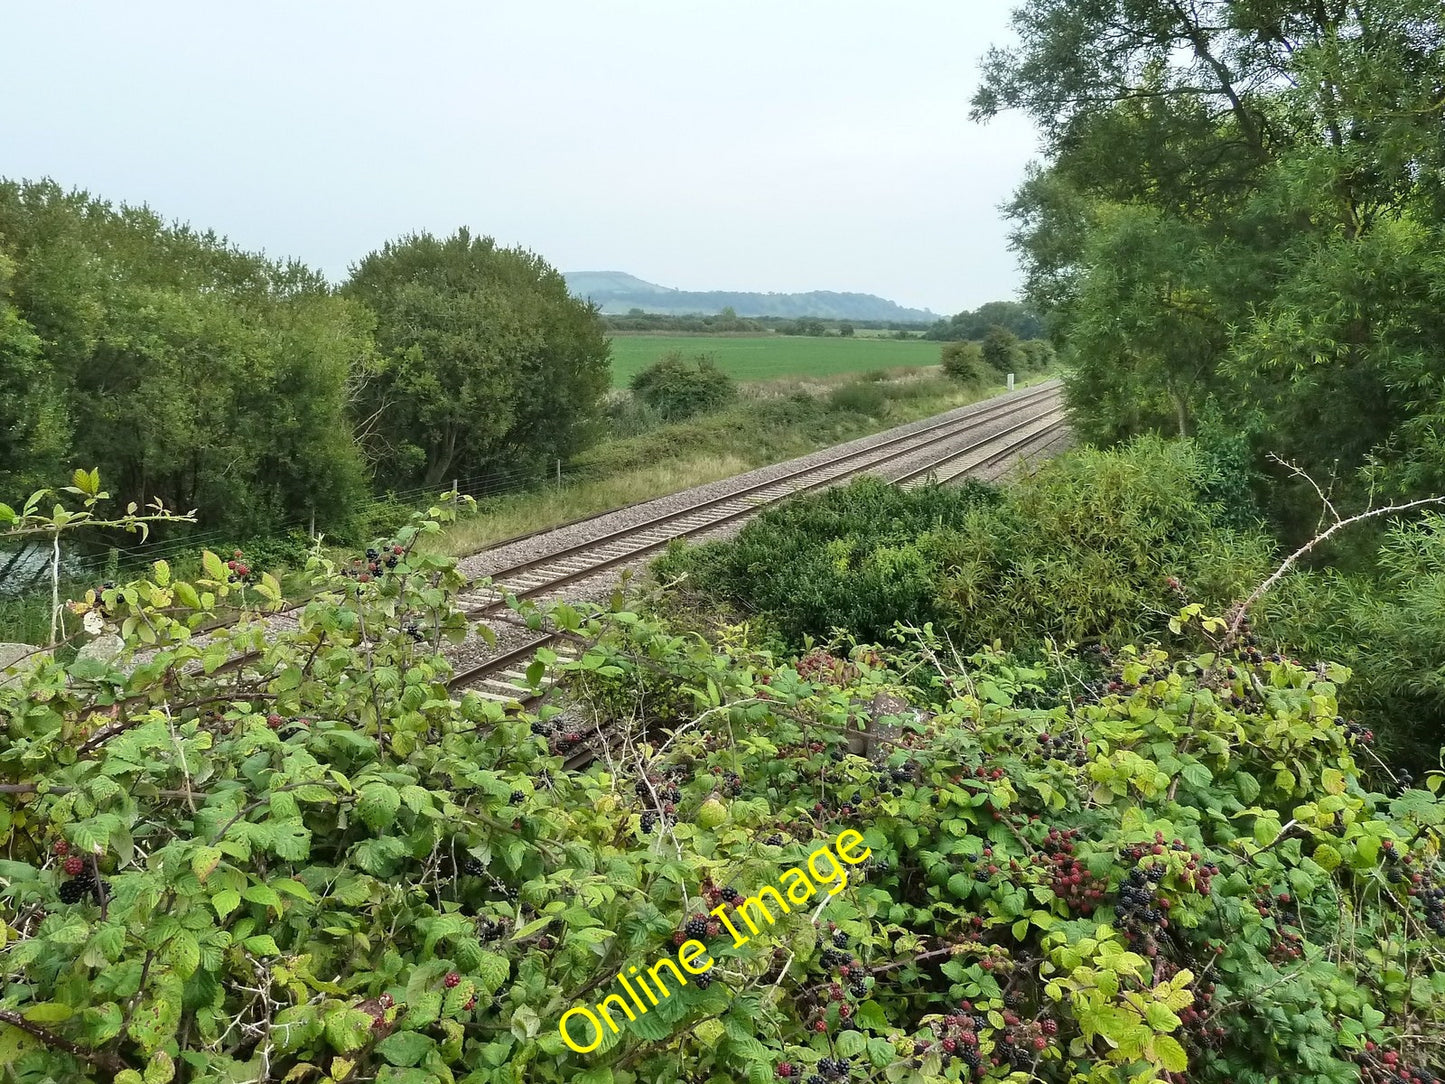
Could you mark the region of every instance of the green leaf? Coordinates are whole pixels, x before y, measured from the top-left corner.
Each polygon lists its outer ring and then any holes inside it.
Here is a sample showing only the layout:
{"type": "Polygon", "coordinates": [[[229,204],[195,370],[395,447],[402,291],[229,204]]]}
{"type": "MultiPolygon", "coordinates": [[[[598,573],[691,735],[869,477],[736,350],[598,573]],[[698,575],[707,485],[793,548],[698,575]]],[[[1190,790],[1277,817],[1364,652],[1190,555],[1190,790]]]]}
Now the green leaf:
{"type": "Polygon", "coordinates": [[[1241,800],[1246,806],[1251,805],[1259,796],[1261,788],[1256,778],[1250,773],[1243,771],[1237,771],[1232,778],[1238,792],[1241,800]]]}
{"type": "Polygon", "coordinates": [[[407,1027],[420,1027],[433,1023],[440,1015],[443,1001],[441,993],[434,991],[428,991],[417,996],[410,998],[406,1015],[403,1022],[407,1027]]]}
{"type": "Polygon", "coordinates": [[[493,953],[485,953],[474,969],[474,973],[483,990],[490,996],[496,992],[507,980],[510,969],[510,962],[507,957],[493,953]]]}
{"type": "Polygon", "coordinates": [[[1185,782],[1195,789],[1202,789],[1207,787],[1212,783],[1213,777],[1207,766],[1197,762],[1191,762],[1183,765],[1179,773],[1185,782]]]}
{"type": "Polygon", "coordinates": [[[837,1037],[836,1044],[836,1049],[838,1053],[846,1057],[853,1057],[863,1052],[866,1048],[866,1038],[861,1032],[854,1030],[842,1031],[837,1037]]]}
{"type": "Polygon", "coordinates": [[[1186,1071],[1188,1067],[1188,1057],[1182,1046],[1173,1037],[1166,1035],[1156,1035],[1153,1040],[1155,1054],[1160,1064],[1166,1071],[1177,1073],[1186,1071]]]}
{"type": "Polygon", "coordinates": [[[175,1065],[169,1053],[163,1049],[159,1049],[153,1055],[144,1072],[144,1084],[168,1084],[175,1077],[175,1065]]]}
{"type": "Polygon", "coordinates": [[[189,979],[197,970],[200,960],[200,948],[195,936],[190,930],[180,929],[167,943],[167,958],[176,974],[183,979],[189,979]]]}
{"type": "Polygon", "coordinates": [[[388,783],[374,781],[366,784],[359,789],[357,801],[357,811],[362,820],[374,831],[378,832],[390,826],[393,822],[401,804],[400,793],[388,783]]]}
{"type": "Polygon", "coordinates": [[[24,1010],[22,1014],[27,1021],[38,1024],[53,1024],[69,1019],[75,1011],[71,1006],[57,1002],[46,1002],[33,1005],[24,1010]]]}
{"type": "Polygon", "coordinates": [[[223,583],[228,580],[227,570],[218,556],[209,550],[204,550],[202,556],[202,565],[206,578],[214,582],[223,583]]]}
{"type": "Polygon", "coordinates": [[[219,918],[223,920],[240,906],[241,896],[238,891],[227,889],[214,894],[211,899],[211,903],[219,918]]]}
{"type": "Polygon", "coordinates": [[[222,857],[222,852],[217,848],[209,846],[202,846],[197,849],[191,860],[191,868],[200,883],[204,884],[210,875],[217,867],[222,857]]]}
{"type": "Polygon", "coordinates": [[[373,1016],[363,1011],[350,1008],[344,1008],[328,1013],[325,1020],[325,1034],[328,1042],[338,1051],[343,1053],[363,1046],[368,1040],[372,1032],[373,1016]]]}
{"type": "Polygon", "coordinates": [[[275,956],[280,955],[280,950],[271,936],[263,934],[246,938],[243,943],[247,950],[257,956],[275,956]]]}
{"type": "Polygon", "coordinates": [[[392,1065],[406,1067],[417,1065],[435,1045],[434,1040],[418,1032],[395,1032],[377,1044],[376,1051],[392,1065]]]}
{"type": "Polygon", "coordinates": [[[280,910],[282,906],[280,897],[274,889],[266,885],[260,884],[253,884],[246,887],[241,893],[242,899],[280,910]]]}

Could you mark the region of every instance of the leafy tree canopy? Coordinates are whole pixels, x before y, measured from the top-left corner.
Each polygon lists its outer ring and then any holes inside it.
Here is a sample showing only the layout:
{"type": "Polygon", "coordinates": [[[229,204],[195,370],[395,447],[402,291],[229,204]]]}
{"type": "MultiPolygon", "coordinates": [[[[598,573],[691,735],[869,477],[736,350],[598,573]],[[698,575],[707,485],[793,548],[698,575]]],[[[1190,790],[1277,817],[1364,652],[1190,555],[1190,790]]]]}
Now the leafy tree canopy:
{"type": "Polygon", "coordinates": [[[610,350],[594,306],[570,297],[563,277],[538,256],[517,248],[503,248],[462,228],[443,240],[423,231],[386,244],[358,263],[342,292],[366,304],[376,315],[376,339],[383,361],[363,397],[371,420],[367,440],[381,475],[433,484],[459,474],[473,475],[507,461],[537,462],[576,451],[588,441],[610,378],[610,350]]]}
{"type": "Polygon", "coordinates": [[[333,295],[321,275],[297,263],[279,263],[236,249],[217,236],[166,223],[146,207],[114,207],[81,191],[67,192],[50,182],[0,182],[0,482],[29,489],[72,459],[104,463],[119,497],[143,502],[160,497],[170,506],[197,510],[207,523],[260,533],[284,517],[315,512],[321,525],[345,516],[364,483],[362,464],[352,440],[347,401],[353,375],[370,353],[369,316],[363,308],[333,295]]]}
{"type": "Polygon", "coordinates": [[[1067,340],[1075,367],[1072,394],[1076,422],[1086,437],[1114,441],[1145,430],[1193,433],[1215,412],[1248,434],[1258,450],[1276,451],[1325,476],[1373,466],[1375,483],[1413,495],[1440,487],[1445,475],[1439,422],[1445,415],[1445,242],[1444,38],[1438,5],[1428,0],[1372,0],[1302,4],[1155,0],[1044,0],[1015,12],[1018,48],[991,51],[973,109],[979,119],[1013,108],[1028,112],[1045,133],[1049,162],[1026,179],[1011,207],[1031,301],[1051,314],[1060,343],[1067,340]]]}

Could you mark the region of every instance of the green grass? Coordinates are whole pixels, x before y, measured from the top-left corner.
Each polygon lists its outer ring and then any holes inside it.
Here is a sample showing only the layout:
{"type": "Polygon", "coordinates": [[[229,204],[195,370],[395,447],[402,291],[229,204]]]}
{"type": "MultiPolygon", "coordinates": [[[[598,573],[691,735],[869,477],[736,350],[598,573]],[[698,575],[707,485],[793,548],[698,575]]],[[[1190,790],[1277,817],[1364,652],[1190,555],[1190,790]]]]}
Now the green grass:
{"type": "Polygon", "coordinates": [[[762,336],[736,336],[613,334],[612,339],[614,387],[623,388],[634,373],[651,364],[670,351],[677,350],[689,357],[699,353],[711,354],[720,368],[742,383],[792,377],[821,377],[883,369],[938,365],[941,344],[927,341],[892,341],[869,338],[818,338],[775,334],[762,336]]]}
{"type": "MultiPolygon", "coordinates": [[[[636,436],[606,441],[579,456],[573,467],[584,478],[562,488],[510,495],[487,501],[476,516],[467,517],[426,540],[427,548],[455,555],[467,555],[507,537],[700,485],[972,403],[1003,391],[1003,387],[968,388],[942,377],[916,375],[864,385],[873,394],[843,396],[785,381],[746,388],[738,405],[719,412],[659,427],[636,436]]],[[[1054,373],[1030,375],[1019,387],[1049,379],[1054,373]]],[[[859,385],[833,381],[835,387],[855,388],[859,385]]]]}

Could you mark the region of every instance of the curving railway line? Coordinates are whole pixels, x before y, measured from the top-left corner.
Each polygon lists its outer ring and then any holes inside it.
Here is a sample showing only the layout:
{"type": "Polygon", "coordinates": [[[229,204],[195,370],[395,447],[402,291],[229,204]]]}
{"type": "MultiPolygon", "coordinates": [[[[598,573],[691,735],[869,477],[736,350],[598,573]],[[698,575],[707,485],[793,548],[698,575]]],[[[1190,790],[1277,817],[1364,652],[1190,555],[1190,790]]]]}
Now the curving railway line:
{"type": "MultiPolygon", "coordinates": [[[[1067,438],[1061,392],[1056,381],[994,400],[921,428],[729,490],[643,520],[492,571],[490,587],[462,598],[467,616],[479,620],[507,609],[507,595],[520,600],[544,596],[648,557],[677,539],[696,539],[728,527],[790,497],[826,488],[866,474],[875,474],[891,482],[910,487],[932,481],[945,482],[967,475],[998,476],[1019,458],[1042,455],[1067,438]]],[[[566,653],[556,634],[542,633],[455,673],[450,686],[456,691],[465,688],[494,699],[532,706],[543,693],[528,682],[525,669],[540,647],[566,653]]]]}
{"type": "MultiPolygon", "coordinates": [[[[910,488],[929,481],[945,482],[971,473],[995,478],[1021,457],[1042,456],[1067,437],[1060,384],[1052,381],[952,412],[944,419],[908,427],[903,433],[851,442],[832,453],[818,452],[792,464],[750,472],[734,481],[701,488],[716,492],[678,505],[668,497],[648,504],[666,507],[626,526],[610,526],[608,521],[624,509],[520,536],[490,547],[498,553],[558,531],[582,538],[487,570],[485,583],[459,601],[468,618],[480,621],[508,610],[508,597],[523,600],[554,594],[648,558],[676,539],[701,539],[727,529],[790,497],[820,490],[869,473],[910,488]]],[[[539,648],[550,647],[561,656],[569,650],[553,633],[544,633],[513,642],[480,661],[462,664],[449,684],[453,690],[470,689],[498,701],[535,706],[544,692],[528,683],[525,670],[539,648]]],[[[217,674],[243,667],[259,656],[254,650],[235,655],[214,669],[217,674]]],[[[266,619],[278,623],[292,622],[299,603],[266,619]]]]}

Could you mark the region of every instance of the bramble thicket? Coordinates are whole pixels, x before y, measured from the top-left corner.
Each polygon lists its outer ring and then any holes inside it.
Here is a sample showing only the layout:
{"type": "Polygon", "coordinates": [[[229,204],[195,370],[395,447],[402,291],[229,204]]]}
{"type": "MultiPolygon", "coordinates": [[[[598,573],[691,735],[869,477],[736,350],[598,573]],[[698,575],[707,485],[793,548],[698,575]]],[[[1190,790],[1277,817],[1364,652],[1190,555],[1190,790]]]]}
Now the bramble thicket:
{"type": "Polygon", "coordinates": [[[449,689],[440,644],[478,634],[450,604],[462,578],[416,543],[452,513],[442,505],[385,541],[402,550],[394,567],[362,585],[315,557],[312,596],[289,629],[247,621],[203,644],[188,633],[223,603],[258,618],[280,602],[272,582],[237,582],[216,556],[199,582],[180,582],[165,568],[84,602],[128,643],[121,662],[40,654],[0,687],[3,828],[0,1059],[12,1081],[431,1081],[1016,1080],[1347,1081],[1436,1080],[1444,987],[1437,775],[1409,787],[1372,754],[1369,734],[1338,712],[1342,667],[1276,653],[1182,599],[1171,621],[1174,647],[1045,654],[1032,664],[993,648],[962,657],[929,628],[900,627],[881,644],[816,647],[796,658],[756,649],[745,627],[722,628],[711,641],[623,606],[586,616],[565,605],[516,608],[515,621],[556,626],[583,649],[573,661],[545,654],[534,680],[559,679],[573,706],[528,713],[449,689]],[[798,911],[741,948],[705,930],[714,982],[683,989],[585,1057],[563,1047],[555,1022],[634,959],[661,955],[691,920],[800,861],[844,824],[858,824],[872,855],[816,916],[798,911]],[[564,769],[560,738],[606,733],[591,768],[564,769]],[[870,719],[880,691],[909,703],[870,719]],[[261,651],[246,667],[223,665],[241,647],[261,651]],[[846,752],[862,724],[872,757],[846,752]]]}

